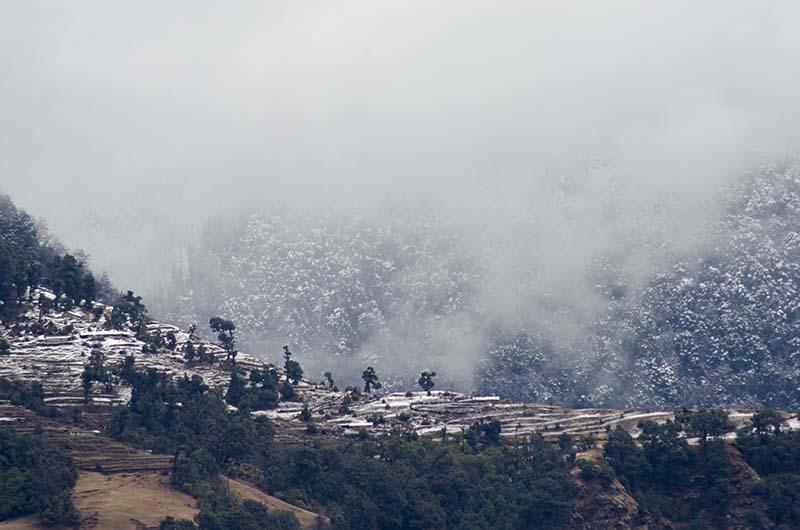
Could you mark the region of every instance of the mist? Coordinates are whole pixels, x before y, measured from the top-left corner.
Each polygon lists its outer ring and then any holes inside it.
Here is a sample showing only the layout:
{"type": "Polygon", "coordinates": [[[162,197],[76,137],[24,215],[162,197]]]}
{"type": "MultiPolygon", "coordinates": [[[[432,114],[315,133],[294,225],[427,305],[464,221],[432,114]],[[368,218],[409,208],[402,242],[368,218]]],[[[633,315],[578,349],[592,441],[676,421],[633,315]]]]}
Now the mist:
{"type": "MultiPolygon", "coordinates": [[[[96,271],[106,271],[117,286],[150,296],[160,292],[167,271],[207,224],[276,209],[287,214],[325,202],[348,216],[366,216],[379,226],[412,211],[438,215],[460,239],[466,259],[492,248],[492,260],[477,295],[493,320],[512,328],[545,318],[568,339],[576,321],[595,311],[590,272],[595,256],[618,256],[632,282],[664,257],[656,242],[668,237],[674,248],[687,250],[711,244],[701,233],[720,213],[713,198],[720,188],[760,164],[791,159],[797,151],[800,116],[800,36],[794,27],[800,13],[797,2],[504,2],[395,2],[205,2],[28,2],[3,5],[0,23],[0,189],[48,225],[67,246],[85,248],[96,271]],[[564,319],[553,309],[569,305],[574,312],[564,319]],[[532,281],[545,299],[518,285],[532,281]]],[[[441,327],[442,347],[467,372],[479,358],[487,337],[458,332],[473,325],[461,315],[441,327]]]]}

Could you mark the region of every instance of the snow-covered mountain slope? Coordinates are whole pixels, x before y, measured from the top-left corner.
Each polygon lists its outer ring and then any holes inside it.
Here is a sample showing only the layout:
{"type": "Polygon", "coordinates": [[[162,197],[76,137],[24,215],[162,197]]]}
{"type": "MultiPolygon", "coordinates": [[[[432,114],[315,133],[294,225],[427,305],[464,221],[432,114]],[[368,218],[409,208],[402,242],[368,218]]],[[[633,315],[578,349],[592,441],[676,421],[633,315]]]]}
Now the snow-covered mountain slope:
{"type": "Polygon", "coordinates": [[[469,327],[480,316],[471,314],[469,299],[481,276],[476,263],[460,251],[461,238],[448,230],[441,219],[416,218],[401,220],[391,226],[377,226],[366,219],[343,219],[336,210],[322,209],[303,217],[298,225],[296,214],[253,215],[235,236],[221,238],[221,247],[207,246],[193,250],[171,287],[163,291],[164,298],[150,301],[154,313],[179,323],[206,322],[211,316],[222,315],[235,320],[243,344],[276,360],[283,344],[290,344],[293,351],[301,352],[307,364],[319,377],[325,369],[356,378],[368,363],[380,363],[385,376],[418,375],[419,362],[408,362],[411,356],[436,363],[436,357],[448,357],[447,333],[469,327]]]}
{"type": "MultiPolygon", "coordinates": [[[[62,407],[82,405],[85,399],[81,375],[95,351],[102,354],[104,364],[109,367],[122,365],[126,357],[134,355],[136,369],[146,370],[151,368],[173,377],[200,375],[208,385],[219,387],[227,386],[230,376],[226,370],[214,364],[187,363],[182,348],[190,341],[198,348],[202,345],[217,358],[225,359],[225,351],[217,345],[201,340],[174,326],[153,322],[147,325],[148,333],[165,335],[170,332],[175,334],[178,345],[174,351],[164,348],[155,353],[143,353],[144,342],[136,337],[136,332],[126,325],[119,329],[109,329],[106,323],[112,308],[99,302],[94,303],[94,308],[102,308],[102,316],[96,320],[92,312],[77,306],[68,311],[50,310],[40,313],[37,302],[30,302],[19,321],[10,326],[0,321],[0,335],[6,337],[10,345],[9,353],[0,356],[0,377],[30,382],[38,381],[42,382],[46,403],[51,406],[62,407]]],[[[106,391],[103,384],[94,383],[89,398],[89,405],[115,405],[128,402],[131,388],[120,384],[118,378],[111,391],[106,391]]],[[[261,366],[262,362],[242,354],[236,359],[242,367],[261,366]]],[[[37,300],[40,294],[53,298],[53,293],[40,288],[33,298],[37,300]]]]}
{"type": "Polygon", "coordinates": [[[291,211],[272,210],[254,215],[240,225],[210,225],[202,243],[187,253],[159,300],[151,300],[152,313],[185,326],[218,315],[235,320],[244,345],[275,361],[282,344],[290,343],[317,377],[327,368],[352,381],[366,365],[373,364],[393,389],[410,387],[422,369],[435,368],[448,386],[519,399],[572,406],[669,407],[687,404],[790,408],[800,406],[800,312],[800,168],[767,166],[724,189],[711,207],[723,213],[684,233],[674,233],[668,224],[651,225],[658,215],[623,220],[616,240],[572,267],[579,271],[574,292],[563,293],[570,285],[551,286],[534,248],[524,248],[545,227],[520,219],[515,234],[465,229],[442,215],[416,212],[385,218],[349,216],[333,208],[291,211]],[[524,249],[511,260],[506,254],[515,245],[524,249]],[[647,254],[641,265],[631,266],[633,258],[647,254]]]}

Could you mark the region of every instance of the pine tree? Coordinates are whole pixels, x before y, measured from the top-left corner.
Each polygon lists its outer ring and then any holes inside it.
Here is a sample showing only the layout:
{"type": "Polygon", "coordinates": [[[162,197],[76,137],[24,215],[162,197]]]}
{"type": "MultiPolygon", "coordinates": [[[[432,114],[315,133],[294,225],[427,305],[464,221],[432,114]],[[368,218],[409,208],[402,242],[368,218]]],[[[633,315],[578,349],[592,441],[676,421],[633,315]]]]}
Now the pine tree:
{"type": "Polygon", "coordinates": [[[430,371],[423,371],[420,376],[418,383],[421,388],[426,391],[429,396],[431,395],[431,390],[434,386],[433,378],[436,376],[436,372],[430,371]]]}
{"type": "Polygon", "coordinates": [[[227,355],[227,359],[235,362],[235,358],[237,354],[235,334],[234,334],[236,327],[232,321],[223,319],[219,317],[214,317],[209,320],[209,325],[212,330],[218,334],[217,337],[227,355]]]}
{"type": "Polygon", "coordinates": [[[376,373],[373,367],[370,366],[362,372],[362,378],[365,382],[364,392],[369,393],[373,390],[371,389],[379,390],[382,386],[376,373]]]}

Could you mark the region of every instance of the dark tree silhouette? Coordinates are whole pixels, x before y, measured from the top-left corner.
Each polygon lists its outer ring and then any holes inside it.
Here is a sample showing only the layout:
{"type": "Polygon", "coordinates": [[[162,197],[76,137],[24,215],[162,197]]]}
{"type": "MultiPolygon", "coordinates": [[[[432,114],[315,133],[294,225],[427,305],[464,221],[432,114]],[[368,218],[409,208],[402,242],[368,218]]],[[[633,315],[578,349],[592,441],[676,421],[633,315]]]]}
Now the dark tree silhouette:
{"type": "Polygon", "coordinates": [[[212,331],[216,332],[219,341],[227,355],[226,360],[231,360],[235,362],[235,358],[238,352],[236,348],[236,341],[234,333],[236,328],[235,324],[232,321],[223,319],[219,317],[214,317],[209,320],[209,325],[212,331]]]}
{"type": "Polygon", "coordinates": [[[752,427],[758,434],[763,436],[773,432],[780,435],[782,426],[785,422],[781,414],[774,410],[769,409],[765,409],[754,414],[751,419],[751,423],[752,427]]]}
{"type": "Polygon", "coordinates": [[[364,392],[369,393],[374,389],[376,390],[381,388],[382,386],[379,380],[378,376],[373,367],[369,366],[362,373],[362,378],[365,382],[364,392]]]}
{"type": "Polygon", "coordinates": [[[701,409],[694,411],[684,409],[676,414],[676,419],[683,424],[687,435],[700,438],[702,444],[704,457],[707,454],[708,442],[708,438],[717,437],[731,431],[736,427],[729,420],[727,412],[721,409],[701,409]]]}
{"type": "Polygon", "coordinates": [[[191,362],[195,359],[196,351],[190,339],[186,344],[184,348],[184,358],[189,362],[191,362]]]}
{"type": "Polygon", "coordinates": [[[302,378],[303,374],[303,370],[301,366],[298,362],[293,360],[289,360],[286,365],[287,374],[287,378],[295,385],[299,383],[302,378]]]}
{"type": "Polygon", "coordinates": [[[427,395],[431,395],[431,390],[434,386],[433,378],[436,376],[436,372],[432,371],[423,371],[420,376],[418,383],[423,390],[427,392],[427,395]]]}
{"type": "Polygon", "coordinates": [[[171,351],[174,351],[177,345],[177,338],[174,332],[170,330],[166,333],[165,338],[165,347],[171,351]]]}
{"type": "Polygon", "coordinates": [[[227,392],[225,398],[227,402],[235,406],[238,406],[245,391],[245,382],[239,375],[235,367],[231,372],[231,376],[227,392]]]}

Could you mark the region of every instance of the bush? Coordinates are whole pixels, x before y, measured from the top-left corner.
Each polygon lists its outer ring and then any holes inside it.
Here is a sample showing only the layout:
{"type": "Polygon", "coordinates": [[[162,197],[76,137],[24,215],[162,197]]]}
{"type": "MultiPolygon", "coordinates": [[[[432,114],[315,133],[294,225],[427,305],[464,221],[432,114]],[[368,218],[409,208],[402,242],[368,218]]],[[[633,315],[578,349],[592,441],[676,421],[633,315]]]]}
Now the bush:
{"type": "Polygon", "coordinates": [[[369,415],[366,419],[368,419],[366,420],[372,422],[374,426],[381,425],[379,424],[384,424],[386,420],[383,414],[377,413],[369,415]]]}
{"type": "Polygon", "coordinates": [[[172,517],[168,517],[161,521],[158,530],[197,530],[198,527],[191,521],[181,519],[177,520],[172,517]]]}
{"type": "Polygon", "coordinates": [[[80,521],[80,515],[68,495],[61,495],[50,502],[41,510],[39,515],[42,523],[47,526],[72,526],[77,525],[80,521]]]}
{"type": "Polygon", "coordinates": [[[77,511],[69,498],[69,494],[75,483],[77,473],[67,452],[62,446],[45,440],[39,426],[33,435],[21,436],[9,429],[0,429],[0,520],[36,512],[45,525],[73,525],[79,519],[77,511]]]}
{"type": "Polygon", "coordinates": [[[591,480],[599,480],[603,485],[608,485],[615,477],[613,469],[605,462],[594,462],[582,459],[577,461],[577,465],[580,471],[579,475],[582,480],[590,481],[591,480]]]}
{"type": "Polygon", "coordinates": [[[297,398],[297,394],[295,390],[294,386],[287,382],[282,385],[280,389],[281,398],[287,401],[292,401],[297,398]]]}

